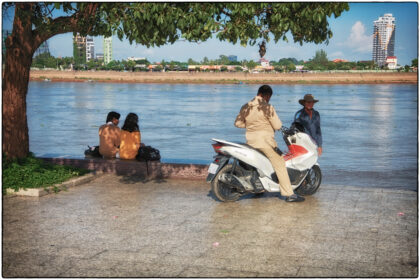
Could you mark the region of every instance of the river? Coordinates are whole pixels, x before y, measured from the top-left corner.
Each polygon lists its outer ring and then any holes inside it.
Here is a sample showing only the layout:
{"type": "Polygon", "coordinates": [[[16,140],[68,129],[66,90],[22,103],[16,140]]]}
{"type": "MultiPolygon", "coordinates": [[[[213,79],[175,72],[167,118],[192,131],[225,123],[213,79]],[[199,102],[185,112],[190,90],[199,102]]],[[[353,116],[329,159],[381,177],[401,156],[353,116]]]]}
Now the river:
{"type": "MultiPolygon", "coordinates": [[[[27,99],[30,149],[36,156],[82,158],[87,145],[98,145],[98,129],[105,121],[107,113],[112,110],[121,113],[120,128],[129,111],[139,114],[142,142],[160,150],[163,162],[188,163],[210,163],[214,154],[211,138],[245,142],[245,131],[232,125],[241,106],[255,96],[259,86],[242,84],[223,85],[215,84],[167,84],[73,83],[30,82],[27,99]]],[[[272,85],[274,93],[271,101],[284,125],[290,126],[296,111],[302,108],[298,101],[305,93],[312,93],[319,101],[314,108],[320,112],[323,137],[323,154],[319,160],[323,175],[323,183],[332,184],[417,190],[418,141],[417,118],[418,106],[417,85],[398,84],[364,85],[272,85]]],[[[279,132],[275,137],[281,149],[287,150],[281,136],[279,132]]]]}

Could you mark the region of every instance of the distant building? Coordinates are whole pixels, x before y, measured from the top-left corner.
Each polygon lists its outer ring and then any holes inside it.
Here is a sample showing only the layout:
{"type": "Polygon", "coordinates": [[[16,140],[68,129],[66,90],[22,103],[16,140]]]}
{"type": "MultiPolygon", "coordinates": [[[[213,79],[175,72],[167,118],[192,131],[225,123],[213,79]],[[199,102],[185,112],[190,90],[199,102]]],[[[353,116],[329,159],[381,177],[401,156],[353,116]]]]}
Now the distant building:
{"type": "Polygon", "coordinates": [[[89,61],[94,59],[95,57],[94,49],[94,45],[93,38],[91,37],[86,37],[86,61],[89,61]]]}
{"type": "Polygon", "coordinates": [[[104,60],[104,54],[102,53],[97,53],[96,55],[96,59],[99,60],[104,60]]]}
{"type": "Polygon", "coordinates": [[[387,57],[394,56],[395,36],[395,18],[390,14],[384,14],[384,16],[379,18],[378,20],[374,21],[373,40],[373,60],[380,68],[386,64],[387,57]]]}
{"type": "Polygon", "coordinates": [[[393,56],[388,56],[386,60],[386,61],[385,65],[389,68],[387,69],[391,69],[393,70],[397,68],[397,57],[393,56]]]}
{"type": "Polygon", "coordinates": [[[269,61],[264,58],[261,58],[260,61],[261,66],[264,67],[269,67],[270,66],[269,61]]]}
{"type": "Polygon", "coordinates": [[[144,57],[128,57],[127,60],[130,61],[135,61],[146,60],[146,58],[144,57]]]}
{"type": "Polygon", "coordinates": [[[237,56],[233,55],[229,55],[228,58],[229,61],[232,62],[237,62],[237,56]]]}
{"type": "Polygon", "coordinates": [[[75,64],[78,65],[85,64],[86,62],[86,37],[80,36],[77,32],[76,36],[73,37],[73,57],[75,61],[75,64]]]}
{"type": "Polygon", "coordinates": [[[103,47],[104,51],[104,63],[107,64],[113,60],[112,45],[112,37],[104,37],[103,47]]]}
{"type": "Polygon", "coordinates": [[[348,62],[348,60],[340,59],[335,59],[331,62],[337,63],[344,62],[348,62]]]}

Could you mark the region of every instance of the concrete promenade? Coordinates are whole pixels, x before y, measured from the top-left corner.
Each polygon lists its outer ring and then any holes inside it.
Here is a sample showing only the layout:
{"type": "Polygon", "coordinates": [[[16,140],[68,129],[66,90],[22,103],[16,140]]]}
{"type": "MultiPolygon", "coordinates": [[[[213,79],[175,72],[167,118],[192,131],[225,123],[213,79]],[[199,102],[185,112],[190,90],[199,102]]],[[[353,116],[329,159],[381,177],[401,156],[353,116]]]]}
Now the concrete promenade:
{"type": "Polygon", "coordinates": [[[37,198],[15,196],[3,198],[2,277],[418,277],[418,192],[398,190],[357,188],[348,186],[322,185],[317,193],[302,203],[287,203],[275,194],[265,194],[259,197],[247,196],[234,203],[223,203],[216,201],[209,191],[211,186],[202,180],[191,181],[168,179],[145,180],[135,176],[120,176],[113,174],[106,174],[86,184],[70,188],[66,191],[37,198]]]}

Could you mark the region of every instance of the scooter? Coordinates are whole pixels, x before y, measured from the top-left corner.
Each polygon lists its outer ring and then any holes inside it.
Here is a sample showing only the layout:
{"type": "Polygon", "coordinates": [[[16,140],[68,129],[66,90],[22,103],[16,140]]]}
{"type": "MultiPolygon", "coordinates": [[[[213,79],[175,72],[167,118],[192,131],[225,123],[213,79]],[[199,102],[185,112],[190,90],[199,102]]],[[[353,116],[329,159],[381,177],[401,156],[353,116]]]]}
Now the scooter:
{"type": "MultiPolygon", "coordinates": [[[[249,193],[260,194],[266,192],[279,192],[280,190],[277,176],[268,158],[261,152],[247,144],[230,142],[223,140],[213,138],[214,144],[212,144],[214,150],[217,154],[214,157],[214,161],[209,165],[208,174],[206,181],[211,183],[211,189],[216,198],[223,202],[236,201],[242,196],[249,193]]],[[[314,140],[307,134],[303,132],[305,130],[299,124],[293,123],[290,129],[282,127],[280,131],[282,132],[284,140],[289,150],[284,156],[279,149],[277,151],[284,157],[289,177],[293,188],[296,193],[300,195],[312,195],[317,191],[321,183],[322,176],[320,167],[317,162],[318,158],[317,146],[314,140]]]]}

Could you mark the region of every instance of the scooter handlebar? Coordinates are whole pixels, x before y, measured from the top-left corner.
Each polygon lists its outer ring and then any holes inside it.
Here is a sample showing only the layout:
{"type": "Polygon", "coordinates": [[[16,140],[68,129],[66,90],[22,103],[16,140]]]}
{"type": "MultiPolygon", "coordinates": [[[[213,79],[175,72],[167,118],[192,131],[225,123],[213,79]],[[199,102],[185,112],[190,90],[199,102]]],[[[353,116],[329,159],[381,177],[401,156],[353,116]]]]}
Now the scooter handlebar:
{"type": "Polygon", "coordinates": [[[283,125],[280,129],[280,131],[283,133],[281,134],[288,135],[292,134],[292,131],[284,126],[283,125]]]}

